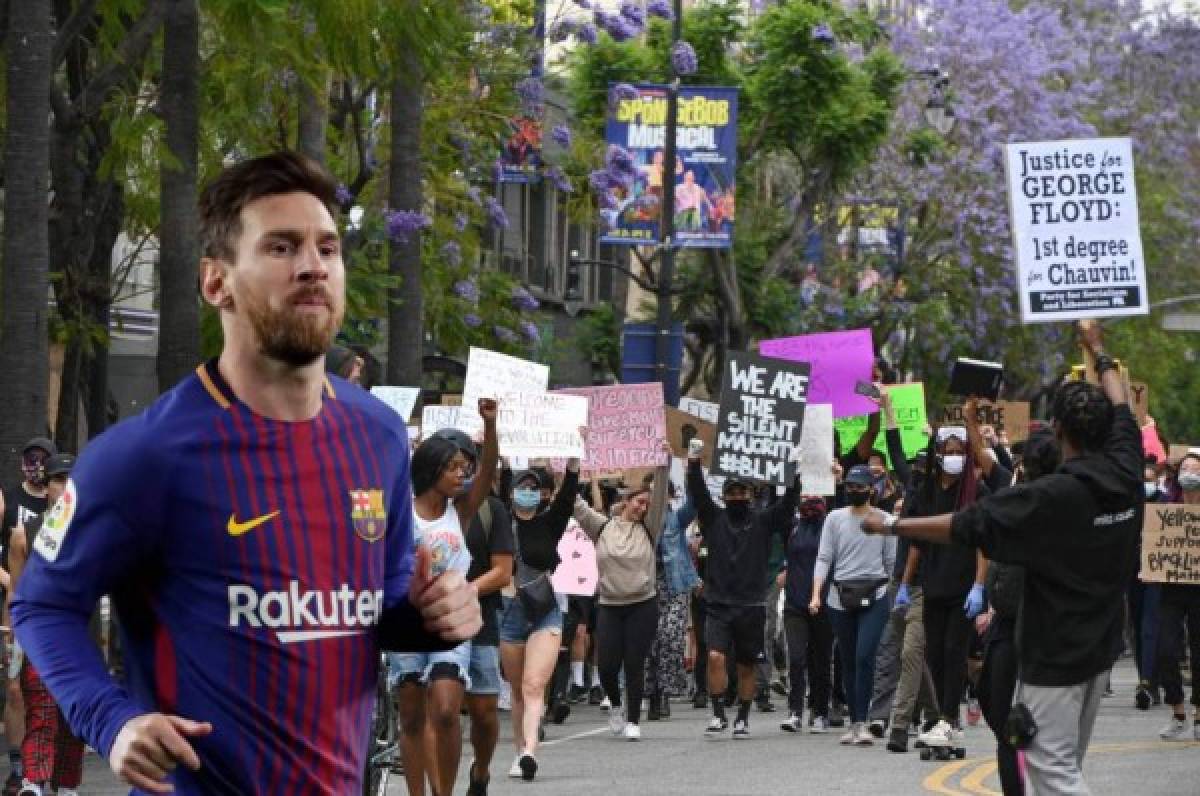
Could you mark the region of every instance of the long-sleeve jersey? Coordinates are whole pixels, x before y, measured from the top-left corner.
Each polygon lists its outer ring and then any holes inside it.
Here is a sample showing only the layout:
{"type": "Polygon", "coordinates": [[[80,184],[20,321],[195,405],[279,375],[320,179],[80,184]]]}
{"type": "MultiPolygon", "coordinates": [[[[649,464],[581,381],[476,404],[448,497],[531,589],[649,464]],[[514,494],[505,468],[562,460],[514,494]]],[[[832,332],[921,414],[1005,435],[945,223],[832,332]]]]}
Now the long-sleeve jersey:
{"type": "MultiPolygon", "coordinates": [[[[200,368],[140,415],[120,423],[93,441],[79,458],[63,500],[51,511],[18,588],[13,610],[17,636],[77,734],[106,757],[121,727],[137,715],[155,710],[213,723],[212,735],[192,740],[203,766],[197,773],[178,767],[170,778],[179,794],[345,794],[360,791],[382,636],[396,637],[396,627],[376,628],[381,617],[416,615],[406,596],[414,559],[408,440],[404,421],[366,392],[337,378],[325,385],[320,412],[310,421],[282,422],[260,416],[238,401],[212,362],[200,368]],[[88,633],[88,619],[103,594],[111,594],[120,621],[127,671],[127,689],[114,683],[88,633]]],[[[429,646],[416,630],[413,648],[429,646]]]]}

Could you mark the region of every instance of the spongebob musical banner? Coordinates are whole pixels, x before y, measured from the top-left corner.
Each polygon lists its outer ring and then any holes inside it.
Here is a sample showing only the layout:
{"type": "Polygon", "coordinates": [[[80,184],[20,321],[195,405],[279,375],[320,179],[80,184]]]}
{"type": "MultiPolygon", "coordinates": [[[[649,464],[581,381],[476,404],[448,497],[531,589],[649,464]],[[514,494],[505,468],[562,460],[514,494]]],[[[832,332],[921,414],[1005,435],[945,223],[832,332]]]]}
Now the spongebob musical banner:
{"type": "MultiPolygon", "coordinates": [[[[731,248],[735,218],[737,118],[737,88],[684,86],[680,88],[676,142],[677,156],[673,169],[675,239],[682,247],[731,248]]],[[[638,85],[638,98],[619,98],[610,108],[606,129],[606,141],[630,153],[634,168],[611,186],[601,204],[601,213],[606,231],[600,242],[612,244],[651,245],[661,240],[662,203],[665,181],[664,147],[667,111],[667,89],[660,85],[638,85]]]]}

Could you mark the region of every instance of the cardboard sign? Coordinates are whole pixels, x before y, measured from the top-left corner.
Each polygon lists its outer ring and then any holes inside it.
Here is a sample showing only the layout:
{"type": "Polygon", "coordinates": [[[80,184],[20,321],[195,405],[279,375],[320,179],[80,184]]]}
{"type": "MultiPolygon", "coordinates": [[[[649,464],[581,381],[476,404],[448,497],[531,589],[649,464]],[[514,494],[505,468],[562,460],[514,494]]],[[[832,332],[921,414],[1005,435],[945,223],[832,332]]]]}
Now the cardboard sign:
{"type": "Polygon", "coordinates": [[[832,406],[827,404],[808,404],[805,409],[800,446],[800,471],[803,493],[813,495],[833,495],[836,491],[836,484],[832,469],[834,458],[833,431],[834,423],[832,406]]]}
{"type": "Polygon", "coordinates": [[[714,464],[717,472],[729,476],[736,475],[752,480],[787,485],[795,478],[799,464],[793,460],[794,451],[800,443],[805,407],[807,403],[810,371],[808,363],[791,363],[743,352],[728,352],[725,363],[714,464]]]}
{"type": "Polygon", "coordinates": [[[593,596],[598,588],[598,567],[595,545],[578,524],[572,519],[559,541],[557,548],[560,563],[550,578],[556,593],[578,596],[593,596]]]}
{"type": "Polygon", "coordinates": [[[662,385],[657,382],[649,383],[562,389],[554,393],[581,396],[589,401],[587,453],[581,463],[581,470],[586,473],[609,472],[634,468],[666,466],[668,457],[660,450],[667,433],[665,422],[662,385]]]}
{"type": "Polygon", "coordinates": [[[1139,425],[1146,425],[1149,409],[1149,396],[1148,385],[1144,383],[1131,381],[1129,385],[1130,397],[1133,410],[1138,421],[1139,425]]]}
{"type": "Polygon", "coordinates": [[[716,427],[714,423],[705,421],[685,411],[667,406],[665,414],[667,437],[675,457],[686,459],[689,444],[692,439],[698,438],[705,444],[701,459],[705,467],[711,467],[713,449],[716,441],[716,427]]]}
{"type": "Polygon", "coordinates": [[[705,401],[685,396],[680,399],[679,405],[679,409],[714,425],[718,422],[719,410],[719,406],[716,402],[705,401]]]}
{"type": "Polygon", "coordinates": [[[1171,465],[1176,466],[1186,456],[1190,453],[1200,455],[1200,447],[1183,444],[1173,444],[1169,446],[1168,461],[1171,465]]]}
{"type": "Polygon", "coordinates": [[[461,394],[443,394],[440,403],[445,406],[462,406],[462,398],[461,394]]]}
{"type": "MultiPolygon", "coordinates": [[[[903,448],[906,455],[910,459],[924,451],[929,441],[924,429],[928,423],[923,383],[916,382],[907,384],[887,385],[885,389],[891,397],[903,448]]],[[[856,444],[866,429],[869,419],[863,415],[856,417],[839,419],[835,421],[842,454],[849,452],[856,444]]],[[[889,469],[893,466],[886,445],[886,429],[881,421],[881,429],[872,448],[884,452],[889,469]]]]}
{"type": "Polygon", "coordinates": [[[806,335],[762,341],[759,345],[759,352],[765,356],[788,361],[809,363],[811,370],[808,399],[813,403],[830,403],[837,418],[871,414],[879,410],[869,398],[856,394],[855,387],[859,381],[872,381],[874,351],[870,329],[855,330],[806,335]]]}
{"type": "Polygon", "coordinates": [[[1027,323],[1148,314],[1150,308],[1140,232],[1132,149],[1130,138],[1105,138],[1007,144],[1005,161],[1021,317],[1027,323]]]}
{"type": "Polygon", "coordinates": [[[1176,504],[1147,504],[1145,511],[1141,550],[1140,579],[1145,582],[1200,585],[1200,506],[1176,504]]]}
{"type": "Polygon", "coordinates": [[[370,393],[378,398],[399,414],[407,422],[410,418],[420,393],[420,388],[412,387],[376,386],[371,388],[370,393]]]}
{"type": "MultiPolygon", "coordinates": [[[[993,426],[998,434],[1002,431],[1006,431],[1011,444],[1028,438],[1030,419],[1030,405],[1026,402],[1001,401],[993,402],[980,401],[978,407],[977,418],[980,424],[993,426]]],[[[939,425],[965,425],[962,404],[952,404],[943,408],[936,419],[939,425]]]]}

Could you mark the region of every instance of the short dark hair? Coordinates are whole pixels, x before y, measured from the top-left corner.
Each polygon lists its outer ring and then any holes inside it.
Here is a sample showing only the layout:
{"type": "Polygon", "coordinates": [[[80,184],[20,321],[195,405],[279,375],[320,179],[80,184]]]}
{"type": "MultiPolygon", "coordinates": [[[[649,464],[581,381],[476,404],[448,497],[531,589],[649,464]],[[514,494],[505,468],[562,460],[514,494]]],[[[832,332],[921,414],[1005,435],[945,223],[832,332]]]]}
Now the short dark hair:
{"type": "Polygon", "coordinates": [[[1026,480],[1031,481],[1054,472],[1060,464],[1061,454],[1056,438],[1048,429],[1042,429],[1031,433],[1026,443],[1023,460],[1026,480]]]}
{"type": "Polygon", "coordinates": [[[281,151],[272,154],[243,161],[226,168],[202,190],[198,206],[199,214],[201,250],[204,257],[233,261],[236,253],[234,242],[241,234],[241,212],[247,204],[263,197],[298,192],[308,193],[316,197],[327,207],[331,216],[335,216],[337,184],[331,175],[315,160],[297,152],[281,151]]]}
{"type": "Polygon", "coordinates": [[[1061,384],[1055,392],[1052,414],[1064,436],[1083,450],[1097,450],[1102,447],[1111,430],[1114,417],[1114,408],[1112,402],[1100,387],[1084,381],[1072,381],[1061,384]]]}

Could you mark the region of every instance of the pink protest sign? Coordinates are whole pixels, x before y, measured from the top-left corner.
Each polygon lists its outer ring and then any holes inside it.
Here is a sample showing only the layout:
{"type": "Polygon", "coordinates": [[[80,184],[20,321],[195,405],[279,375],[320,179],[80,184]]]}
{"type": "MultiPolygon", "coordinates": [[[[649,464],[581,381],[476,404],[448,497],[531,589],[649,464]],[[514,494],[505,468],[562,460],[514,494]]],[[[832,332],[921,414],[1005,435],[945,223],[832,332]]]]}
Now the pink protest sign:
{"type": "Polygon", "coordinates": [[[877,404],[854,392],[857,381],[871,382],[874,359],[873,341],[869,329],[859,329],[774,339],[760,342],[759,351],[762,355],[789,361],[811,363],[811,369],[807,401],[812,404],[832,404],[835,418],[851,417],[879,412],[877,404]]]}
{"type": "Polygon", "coordinates": [[[610,472],[628,469],[662,466],[667,463],[667,456],[661,451],[661,442],[667,438],[662,385],[655,382],[649,383],[561,389],[554,392],[589,397],[589,405],[586,455],[581,462],[583,472],[610,472]]]}
{"type": "Polygon", "coordinates": [[[575,521],[571,520],[557,547],[560,563],[551,578],[555,591],[559,593],[580,596],[591,596],[595,594],[598,584],[598,570],[595,547],[591,540],[575,521]]]}

